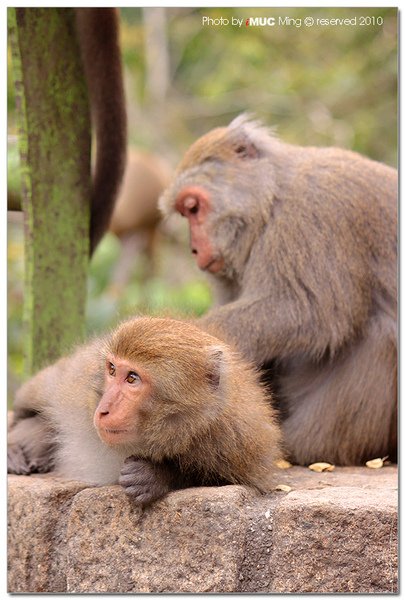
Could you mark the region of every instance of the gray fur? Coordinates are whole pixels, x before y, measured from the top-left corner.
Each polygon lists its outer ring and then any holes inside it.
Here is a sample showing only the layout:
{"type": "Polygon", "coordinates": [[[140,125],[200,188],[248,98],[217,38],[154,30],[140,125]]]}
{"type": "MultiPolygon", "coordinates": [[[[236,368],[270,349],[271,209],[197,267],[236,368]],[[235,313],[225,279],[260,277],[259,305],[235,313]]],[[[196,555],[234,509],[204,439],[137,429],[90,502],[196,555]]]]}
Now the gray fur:
{"type": "MultiPolygon", "coordinates": [[[[182,189],[192,185],[203,188],[211,199],[212,208],[204,223],[217,254],[225,259],[225,267],[214,277],[227,303],[215,308],[199,322],[206,327],[222,330],[224,337],[233,341],[246,357],[260,366],[271,365],[273,386],[284,418],[284,439],[292,460],[304,464],[317,460],[327,460],[341,464],[355,464],[384,453],[395,459],[396,441],[397,175],[394,169],[349,151],[336,148],[299,147],[284,143],[258,122],[241,115],[219,134],[214,131],[197,141],[200,154],[204,145],[211,159],[198,164],[190,159],[180,164],[174,181],[161,200],[161,209],[169,215],[182,189]],[[252,148],[241,157],[229,153],[240,144],[251,144],[252,148]]],[[[193,146],[185,156],[193,157],[193,146]]]]}

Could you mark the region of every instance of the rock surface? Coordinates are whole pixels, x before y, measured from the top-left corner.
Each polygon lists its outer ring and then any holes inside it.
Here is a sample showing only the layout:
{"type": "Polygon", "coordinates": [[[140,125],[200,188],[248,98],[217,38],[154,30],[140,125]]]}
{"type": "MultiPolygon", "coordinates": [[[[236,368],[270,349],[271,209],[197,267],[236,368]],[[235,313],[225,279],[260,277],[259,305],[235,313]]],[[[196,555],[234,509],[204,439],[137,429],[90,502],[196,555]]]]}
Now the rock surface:
{"type": "Polygon", "coordinates": [[[291,492],[276,491],[264,497],[242,486],[227,486],[219,488],[192,488],[175,492],[143,511],[133,506],[119,486],[89,488],[83,484],[45,475],[29,476],[9,476],[9,572],[8,591],[16,593],[29,592],[113,593],[128,592],[263,592],[341,592],[397,592],[397,469],[393,465],[377,470],[362,468],[337,468],[331,473],[315,473],[299,466],[280,471],[276,483],[291,486],[291,492]]]}

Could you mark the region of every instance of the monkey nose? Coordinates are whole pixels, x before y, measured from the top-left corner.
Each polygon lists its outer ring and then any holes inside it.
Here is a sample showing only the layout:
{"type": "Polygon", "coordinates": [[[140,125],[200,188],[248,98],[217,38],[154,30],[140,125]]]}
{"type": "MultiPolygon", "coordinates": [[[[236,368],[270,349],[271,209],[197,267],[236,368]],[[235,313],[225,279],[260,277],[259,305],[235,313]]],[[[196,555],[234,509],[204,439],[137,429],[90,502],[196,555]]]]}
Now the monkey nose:
{"type": "Polygon", "coordinates": [[[193,248],[191,250],[192,254],[193,254],[197,255],[198,253],[197,249],[193,248]]]}
{"type": "Polygon", "coordinates": [[[192,196],[188,196],[184,199],[183,204],[183,205],[186,209],[191,210],[198,206],[198,201],[196,197],[192,196]]]}

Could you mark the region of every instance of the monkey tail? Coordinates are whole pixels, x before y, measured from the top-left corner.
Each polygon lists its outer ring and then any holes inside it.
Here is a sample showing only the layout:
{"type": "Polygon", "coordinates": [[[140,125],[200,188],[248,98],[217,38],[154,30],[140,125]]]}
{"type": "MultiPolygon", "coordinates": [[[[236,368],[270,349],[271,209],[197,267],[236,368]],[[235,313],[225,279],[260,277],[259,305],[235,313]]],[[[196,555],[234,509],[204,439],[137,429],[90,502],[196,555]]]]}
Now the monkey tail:
{"type": "Polygon", "coordinates": [[[92,253],[108,227],[121,181],[125,170],[127,138],[127,125],[121,57],[119,45],[119,23],[117,10],[112,8],[76,8],[76,22],[82,58],[90,102],[92,120],[96,137],[96,159],[92,186],[90,228],[90,253],[92,253]]]}

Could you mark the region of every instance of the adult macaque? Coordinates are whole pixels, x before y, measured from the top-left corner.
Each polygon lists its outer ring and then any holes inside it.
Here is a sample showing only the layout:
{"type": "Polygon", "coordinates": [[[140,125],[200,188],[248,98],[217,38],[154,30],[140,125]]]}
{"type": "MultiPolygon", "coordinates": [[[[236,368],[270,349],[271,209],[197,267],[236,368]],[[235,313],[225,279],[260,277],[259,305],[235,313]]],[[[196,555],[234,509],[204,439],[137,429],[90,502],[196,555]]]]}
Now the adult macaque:
{"type": "Polygon", "coordinates": [[[109,225],[120,183],[124,173],[126,150],[126,112],[121,59],[119,45],[119,22],[117,9],[111,8],[75,8],[77,32],[90,100],[91,114],[95,132],[97,148],[91,199],[90,246],[92,253],[109,225]]]}
{"type": "Polygon", "coordinates": [[[270,490],[274,462],[279,456],[279,431],[266,391],[258,381],[258,374],[227,345],[189,323],[170,319],[139,317],[123,323],[109,336],[95,340],[37,374],[20,389],[15,402],[14,424],[9,434],[8,471],[17,474],[55,470],[59,475],[96,484],[120,483],[135,502],[142,505],[150,503],[173,489],[194,485],[236,483],[251,485],[263,492],[270,490]]]}
{"type": "Polygon", "coordinates": [[[292,461],[303,465],[320,460],[343,465],[361,463],[369,458],[387,455],[395,461],[397,438],[396,368],[397,362],[396,315],[397,171],[352,152],[335,148],[298,147],[280,141],[259,124],[242,115],[226,127],[215,129],[195,142],[188,151],[177,169],[173,182],[161,200],[161,206],[166,213],[177,211],[188,219],[191,249],[200,268],[213,275],[221,286],[226,304],[214,309],[200,322],[201,326],[218,326],[246,357],[262,367],[267,367],[283,423],[284,442],[292,461]]]}
{"type": "Polygon", "coordinates": [[[121,244],[121,254],[112,276],[112,288],[118,295],[128,282],[135,263],[134,257],[141,253],[146,257],[149,272],[153,270],[153,258],[158,226],[161,219],[161,214],[158,208],[158,198],[168,184],[170,179],[168,166],[159,158],[151,154],[130,149],[127,154],[126,169],[120,190],[109,225],[109,231],[118,237],[121,244]]]}

